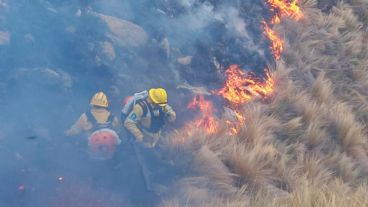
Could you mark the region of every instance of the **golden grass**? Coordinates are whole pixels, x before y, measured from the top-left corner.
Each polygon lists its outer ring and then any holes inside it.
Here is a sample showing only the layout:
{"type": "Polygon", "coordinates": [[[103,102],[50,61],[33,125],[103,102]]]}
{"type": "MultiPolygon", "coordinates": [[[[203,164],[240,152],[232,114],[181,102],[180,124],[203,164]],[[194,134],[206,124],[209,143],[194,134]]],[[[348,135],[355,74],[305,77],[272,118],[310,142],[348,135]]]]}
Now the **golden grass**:
{"type": "MultiPolygon", "coordinates": [[[[368,206],[368,49],[368,2],[364,0],[354,0],[340,1],[330,11],[325,13],[318,9],[316,0],[304,0],[300,2],[306,17],[299,22],[285,21],[276,28],[286,37],[285,49],[282,60],[277,63],[274,73],[277,88],[274,97],[267,103],[255,102],[244,106],[243,114],[246,118],[246,122],[237,137],[228,136],[222,132],[209,137],[200,133],[194,136],[196,140],[176,145],[170,145],[174,154],[185,152],[177,158],[190,157],[189,174],[175,185],[178,192],[170,195],[160,206],[220,206],[243,207],[248,206],[315,207],[320,206],[333,207],[368,206]]],[[[332,3],[327,0],[323,3],[332,3]]]]}

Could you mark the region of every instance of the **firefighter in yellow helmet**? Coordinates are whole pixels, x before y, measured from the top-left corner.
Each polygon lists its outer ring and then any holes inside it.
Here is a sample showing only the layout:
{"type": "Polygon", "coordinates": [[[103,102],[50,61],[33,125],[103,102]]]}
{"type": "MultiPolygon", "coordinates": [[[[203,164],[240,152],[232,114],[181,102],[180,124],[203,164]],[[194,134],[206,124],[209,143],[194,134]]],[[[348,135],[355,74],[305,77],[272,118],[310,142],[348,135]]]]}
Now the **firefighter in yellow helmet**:
{"type": "Polygon", "coordinates": [[[168,98],[166,90],[162,88],[151,88],[148,92],[147,97],[137,100],[135,100],[131,110],[124,122],[124,125],[127,129],[135,138],[138,143],[144,141],[144,145],[151,148],[155,147],[161,135],[161,130],[166,121],[174,122],[176,118],[176,114],[170,105],[167,104],[168,98]]]}
{"type": "Polygon", "coordinates": [[[82,114],[74,125],[70,129],[66,131],[66,135],[71,136],[79,134],[83,132],[87,133],[91,133],[96,130],[100,128],[109,128],[113,129],[117,128],[119,124],[117,118],[110,112],[108,108],[109,104],[107,97],[104,92],[97,92],[92,98],[90,102],[90,110],[82,114]]]}

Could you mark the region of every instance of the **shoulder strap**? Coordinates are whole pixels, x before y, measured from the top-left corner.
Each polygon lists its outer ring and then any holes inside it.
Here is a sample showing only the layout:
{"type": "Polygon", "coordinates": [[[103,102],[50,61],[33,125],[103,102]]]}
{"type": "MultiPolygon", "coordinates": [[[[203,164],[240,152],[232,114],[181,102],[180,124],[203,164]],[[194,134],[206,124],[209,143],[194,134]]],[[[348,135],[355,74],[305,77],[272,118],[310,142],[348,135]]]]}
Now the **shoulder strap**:
{"type": "Polygon", "coordinates": [[[149,104],[146,104],[148,103],[144,100],[140,100],[136,103],[139,105],[140,105],[143,111],[142,117],[146,117],[147,116],[149,104]]]}
{"type": "Polygon", "coordinates": [[[91,122],[92,125],[95,126],[97,125],[97,121],[95,117],[93,115],[89,109],[86,113],[85,111],[86,117],[87,115],[87,119],[90,123],[91,122]]]}
{"type": "Polygon", "coordinates": [[[108,122],[111,126],[114,118],[114,116],[111,111],[110,114],[107,120],[107,124],[108,122]]]}
{"type": "Polygon", "coordinates": [[[114,116],[110,111],[110,114],[106,121],[106,123],[102,124],[98,123],[96,119],[93,115],[91,111],[88,111],[84,114],[86,114],[88,120],[93,126],[93,128],[106,127],[110,128],[112,127],[112,123],[114,118],[114,116]]]}

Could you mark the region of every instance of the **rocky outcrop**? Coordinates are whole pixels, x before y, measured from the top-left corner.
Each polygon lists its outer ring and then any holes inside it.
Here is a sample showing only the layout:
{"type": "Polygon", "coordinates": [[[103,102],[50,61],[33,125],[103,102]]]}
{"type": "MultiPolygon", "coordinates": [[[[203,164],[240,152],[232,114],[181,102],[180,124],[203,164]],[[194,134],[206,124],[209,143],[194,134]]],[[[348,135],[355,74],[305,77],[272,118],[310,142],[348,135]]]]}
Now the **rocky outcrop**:
{"type": "Polygon", "coordinates": [[[5,31],[0,31],[0,46],[2,45],[6,45],[10,44],[10,38],[11,36],[9,32],[5,31]]]}
{"type": "Polygon", "coordinates": [[[58,69],[42,68],[36,68],[28,69],[30,68],[27,68],[23,69],[19,69],[15,74],[13,77],[16,81],[23,82],[33,83],[45,86],[46,87],[70,88],[73,86],[73,82],[71,76],[67,73],[62,70],[58,69]]]}
{"type": "Polygon", "coordinates": [[[96,15],[102,19],[107,25],[110,31],[108,35],[108,37],[116,44],[123,47],[138,47],[143,45],[147,42],[148,36],[146,32],[145,32],[143,28],[131,22],[118,18],[115,17],[97,13],[96,15]]]}

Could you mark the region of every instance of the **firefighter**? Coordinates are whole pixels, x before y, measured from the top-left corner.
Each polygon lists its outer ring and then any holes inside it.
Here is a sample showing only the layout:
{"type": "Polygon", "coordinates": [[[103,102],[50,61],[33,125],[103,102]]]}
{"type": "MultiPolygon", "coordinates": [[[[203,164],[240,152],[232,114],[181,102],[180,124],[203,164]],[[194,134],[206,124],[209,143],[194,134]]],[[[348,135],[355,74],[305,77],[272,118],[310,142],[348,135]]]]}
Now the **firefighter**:
{"type": "MultiPolygon", "coordinates": [[[[130,101],[130,103],[134,103],[130,112],[124,122],[125,127],[135,138],[136,142],[143,142],[144,146],[151,148],[155,147],[161,135],[161,130],[164,125],[166,121],[174,122],[176,118],[176,114],[170,105],[167,104],[168,99],[166,90],[162,88],[152,88],[146,93],[147,95],[137,100],[130,101]]],[[[129,107],[123,107],[128,109],[129,107]]]]}
{"type": "Polygon", "coordinates": [[[124,121],[124,126],[133,136],[136,142],[132,142],[132,146],[138,162],[140,166],[147,190],[152,191],[158,195],[161,194],[163,187],[155,181],[155,172],[149,171],[154,168],[160,161],[157,156],[155,147],[161,135],[161,130],[167,120],[169,122],[174,122],[176,118],[176,114],[172,108],[167,103],[167,93],[165,89],[161,88],[151,88],[150,90],[141,92],[135,94],[127,100],[125,106],[123,107],[121,116],[124,121]],[[144,144],[137,144],[142,143],[144,144]]]}
{"type": "Polygon", "coordinates": [[[108,108],[109,104],[106,94],[102,92],[97,92],[92,98],[90,102],[90,110],[82,114],[74,125],[70,129],[66,131],[66,136],[72,136],[77,135],[83,132],[88,134],[90,134],[97,129],[101,128],[105,128],[116,129],[119,124],[118,118],[111,113],[108,108]]]}
{"type": "MultiPolygon", "coordinates": [[[[70,129],[66,131],[66,136],[73,136],[78,135],[82,133],[87,138],[84,140],[88,142],[88,151],[89,157],[95,160],[110,160],[115,157],[118,145],[120,145],[121,141],[118,134],[116,130],[119,125],[119,122],[116,116],[115,117],[108,108],[109,104],[107,97],[103,92],[97,92],[92,98],[90,102],[90,110],[82,114],[74,125],[70,129]]],[[[76,141],[79,142],[80,140],[76,141]]]]}

